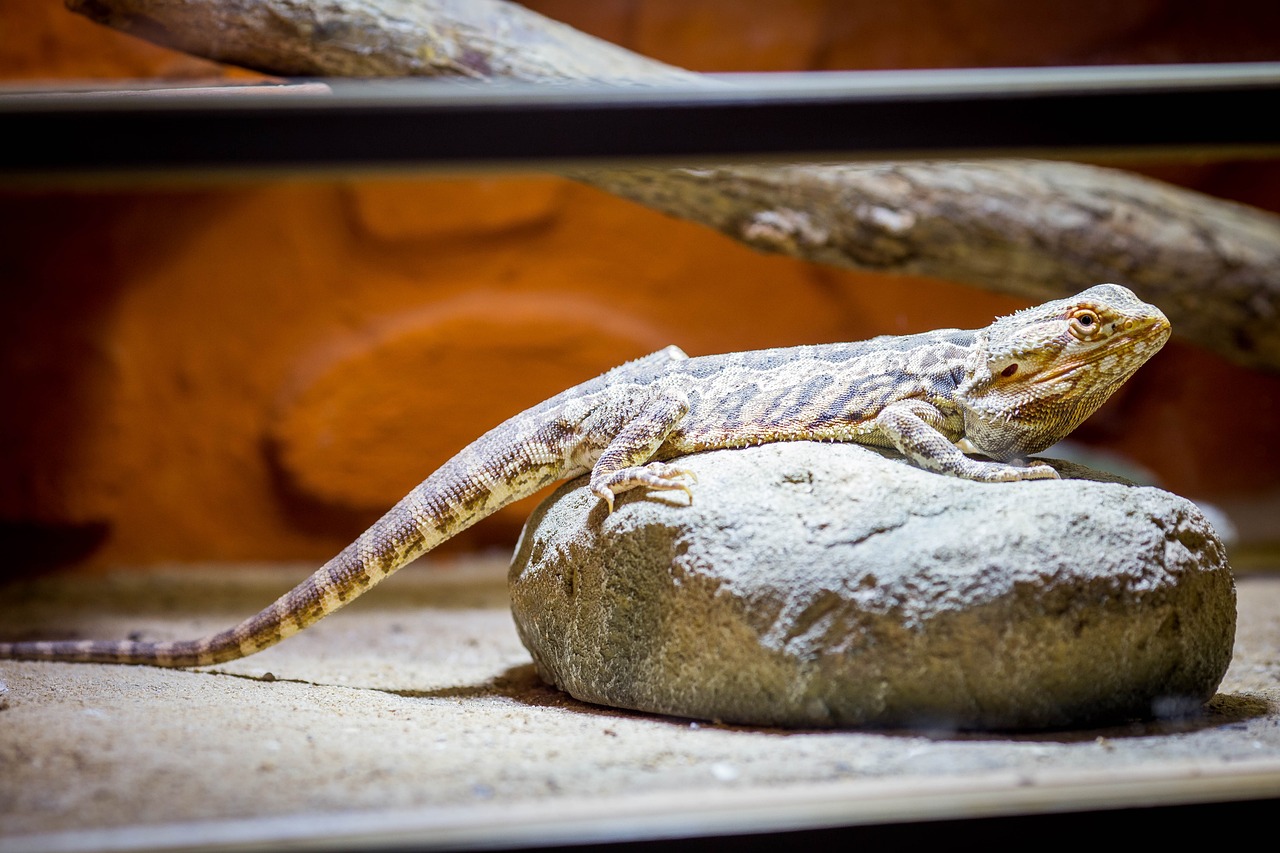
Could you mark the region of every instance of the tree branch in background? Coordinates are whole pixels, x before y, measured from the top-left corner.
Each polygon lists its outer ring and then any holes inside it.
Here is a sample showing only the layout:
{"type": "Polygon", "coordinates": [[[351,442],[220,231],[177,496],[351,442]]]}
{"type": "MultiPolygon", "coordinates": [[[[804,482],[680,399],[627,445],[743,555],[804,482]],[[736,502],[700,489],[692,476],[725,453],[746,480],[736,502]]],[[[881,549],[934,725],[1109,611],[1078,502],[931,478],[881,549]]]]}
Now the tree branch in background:
{"type": "MultiPolygon", "coordinates": [[[[1064,162],[986,159],[973,162],[924,161],[828,165],[736,166],[696,169],[649,168],[575,169],[568,176],[681,218],[705,224],[756,248],[843,267],[942,278],[1042,301],[1107,280],[1127,284],[1165,310],[1179,334],[1237,362],[1280,371],[1280,216],[1115,170],[1064,162]]],[[[282,76],[436,76],[532,82],[594,81],[628,85],[712,82],[699,75],[646,58],[500,0],[71,0],[68,7],[92,19],[162,45],[218,61],[282,76]]]]}

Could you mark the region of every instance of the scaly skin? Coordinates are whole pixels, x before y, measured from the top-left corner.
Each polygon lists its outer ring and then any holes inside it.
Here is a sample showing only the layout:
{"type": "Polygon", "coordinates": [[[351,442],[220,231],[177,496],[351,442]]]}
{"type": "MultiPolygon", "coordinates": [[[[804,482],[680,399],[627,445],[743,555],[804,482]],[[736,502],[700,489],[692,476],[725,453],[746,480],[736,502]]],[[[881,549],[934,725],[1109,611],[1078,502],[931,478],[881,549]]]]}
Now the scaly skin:
{"type": "Polygon", "coordinates": [[[1107,284],[1005,317],[980,330],[941,330],[917,335],[690,358],[674,346],[623,365],[521,413],[477,439],[419,485],[343,551],[266,609],[230,629],[201,639],[175,642],[77,641],[0,643],[0,658],[185,666],[210,665],[255,653],[315,623],[422,554],[504,506],[554,481],[590,472],[590,487],[612,511],[617,494],[633,488],[691,490],[689,471],[668,461],[698,451],[791,440],[847,441],[896,449],[922,469],[989,483],[1058,477],[1045,463],[1011,464],[1009,460],[1045,449],[1071,432],[1163,345],[1171,331],[1166,317],[1122,286],[1107,284]]]}

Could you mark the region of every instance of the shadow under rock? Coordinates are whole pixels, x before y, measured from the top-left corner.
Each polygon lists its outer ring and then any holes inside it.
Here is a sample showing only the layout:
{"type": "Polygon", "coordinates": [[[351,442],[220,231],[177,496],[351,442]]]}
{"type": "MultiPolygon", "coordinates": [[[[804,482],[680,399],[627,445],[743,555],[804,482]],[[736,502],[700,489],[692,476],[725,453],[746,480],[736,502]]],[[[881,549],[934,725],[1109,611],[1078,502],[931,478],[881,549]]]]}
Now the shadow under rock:
{"type": "Polygon", "coordinates": [[[596,716],[602,716],[649,719],[686,727],[693,721],[704,725],[728,728],[732,727],[673,716],[589,703],[576,699],[540,678],[533,663],[511,666],[501,674],[482,684],[426,690],[373,688],[389,694],[409,698],[483,698],[502,697],[536,708],[553,708],[596,716]]]}
{"type": "Polygon", "coordinates": [[[1086,725],[1078,728],[1062,727],[1040,729],[970,730],[931,728],[882,730],[887,734],[897,733],[906,736],[925,736],[935,740],[971,741],[976,742],[992,740],[1030,742],[1073,743],[1101,740],[1117,740],[1167,736],[1243,725],[1248,720],[1266,716],[1278,710],[1265,700],[1255,697],[1230,694],[1217,694],[1204,705],[1189,709],[1185,705],[1172,707],[1166,715],[1102,725],[1086,725]]]}
{"type": "Polygon", "coordinates": [[[1082,728],[966,730],[936,726],[900,727],[877,727],[785,728],[773,726],[727,723],[588,703],[575,698],[542,680],[531,663],[512,667],[485,683],[432,690],[402,690],[374,688],[389,694],[409,698],[483,698],[502,697],[533,707],[558,709],[600,717],[641,718],[683,727],[694,725],[725,730],[784,736],[858,732],[895,737],[977,742],[986,741],[1003,741],[1068,743],[1166,736],[1241,725],[1249,720],[1279,711],[1263,698],[1233,694],[1218,694],[1203,706],[1190,710],[1184,706],[1164,717],[1082,728]]]}

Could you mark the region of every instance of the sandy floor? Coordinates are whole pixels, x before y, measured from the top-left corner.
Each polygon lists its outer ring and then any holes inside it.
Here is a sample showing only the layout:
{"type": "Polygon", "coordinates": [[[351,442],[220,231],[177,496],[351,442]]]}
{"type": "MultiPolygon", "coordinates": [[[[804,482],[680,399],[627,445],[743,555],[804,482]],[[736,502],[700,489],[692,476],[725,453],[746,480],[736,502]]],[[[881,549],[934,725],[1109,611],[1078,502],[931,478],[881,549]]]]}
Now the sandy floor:
{"type": "MultiPolygon", "coordinates": [[[[789,732],[714,725],[586,706],[538,682],[506,610],[505,560],[411,569],[310,631],[256,656],[207,671],[170,671],[140,667],[0,662],[0,851],[104,849],[223,849],[291,841],[304,847],[361,843],[448,847],[844,825],[925,817],[1031,813],[1043,810],[1280,797],[1280,574],[1240,578],[1237,653],[1218,695],[1201,718],[1096,730],[1000,736],[938,732],[789,732]]],[[[0,591],[0,632],[7,636],[185,637],[221,628],[272,600],[307,570],[256,567],[53,580],[0,591]]]]}

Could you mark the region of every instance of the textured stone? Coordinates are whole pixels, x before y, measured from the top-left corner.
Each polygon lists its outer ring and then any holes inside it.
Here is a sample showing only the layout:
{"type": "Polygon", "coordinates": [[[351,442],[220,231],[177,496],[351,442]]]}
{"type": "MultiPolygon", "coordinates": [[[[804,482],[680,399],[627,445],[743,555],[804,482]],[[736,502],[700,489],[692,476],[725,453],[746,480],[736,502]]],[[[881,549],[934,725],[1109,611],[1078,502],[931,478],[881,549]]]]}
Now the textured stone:
{"type": "Polygon", "coordinates": [[[515,623],[543,678],[584,701],[654,712],[748,724],[813,727],[862,725],[976,728],[1061,727],[1185,713],[1211,698],[1232,657],[1236,594],[1221,542],[1194,504],[1160,489],[1132,486],[1070,463],[1053,463],[1067,480],[984,485],[931,474],[864,447],[801,442],[701,454],[685,460],[700,476],[692,506],[682,493],[626,493],[611,516],[580,480],[562,486],[529,519],[510,572],[515,623]]]}

